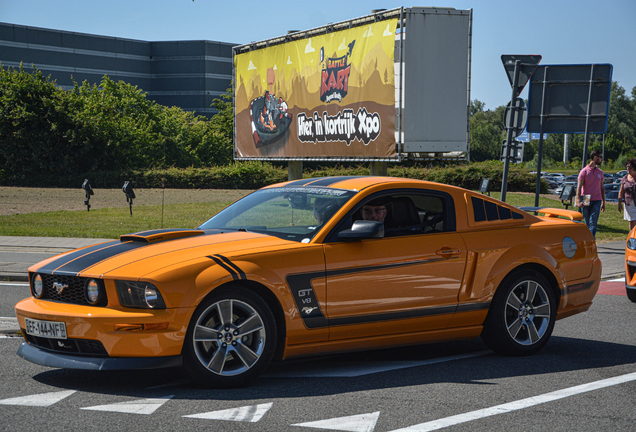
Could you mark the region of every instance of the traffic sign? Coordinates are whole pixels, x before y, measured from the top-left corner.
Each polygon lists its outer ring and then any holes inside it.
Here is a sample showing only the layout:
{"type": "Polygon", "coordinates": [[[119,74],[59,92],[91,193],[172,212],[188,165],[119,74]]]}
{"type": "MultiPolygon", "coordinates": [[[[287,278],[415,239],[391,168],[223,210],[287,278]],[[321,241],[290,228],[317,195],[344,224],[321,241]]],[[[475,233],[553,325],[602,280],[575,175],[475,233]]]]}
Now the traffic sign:
{"type": "Polygon", "coordinates": [[[511,87],[514,85],[514,74],[516,61],[519,60],[518,77],[517,87],[515,90],[515,97],[518,97],[534,72],[542,57],[541,55],[502,55],[501,58],[509,80],[511,87]]]}
{"type": "Polygon", "coordinates": [[[523,99],[517,97],[514,102],[514,107],[512,102],[506,107],[504,115],[504,126],[507,128],[511,128],[513,132],[513,138],[517,137],[525,130],[528,118],[528,113],[526,105],[523,99]]]}
{"type": "MultiPolygon", "coordinates": [[[[513,141],[513,144],[510,146],[509,161],[513,163],[522,163],[523,161],[524,143],[519,141],[513,141]]],[[[508,144],[507,140],[503,140],[500,160],[505,162],[508,151],[508,144]]]]}

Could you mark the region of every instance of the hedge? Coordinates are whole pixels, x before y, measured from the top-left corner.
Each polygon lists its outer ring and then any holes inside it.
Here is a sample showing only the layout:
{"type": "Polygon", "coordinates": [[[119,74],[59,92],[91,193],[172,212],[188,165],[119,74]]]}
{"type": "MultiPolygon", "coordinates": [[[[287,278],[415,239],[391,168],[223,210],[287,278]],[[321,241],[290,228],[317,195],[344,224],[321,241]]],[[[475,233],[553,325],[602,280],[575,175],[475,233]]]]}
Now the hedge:
{"type": "MultiPolygon", "coordinates": [[[[80,188],[85,178],[89,179],[93,188],[121,188],[125,181],[131,181],[135,188],[225,189],[255,189],[278,182],[286,181],[288,177],[287,168],[275,166],[269,163],[254,161],[234,163],[226,166],[203,168],[179,168],[115,171],[95,171],[78,174],[66,174],[34,176],[27,178],[0,178],[0,185],[8,186],[80,188]]],[[[388,176],[434,181],[474,190],[478,189],[482,178],[490,178],[492,191],[501,189],[503,164],[496,162],[484,162],[437,168],[394,166],[388,168],[388,176]]],[[[511,166],[509,171],[508,186],[507,190],[511,192],[536,192],[536,176],[523,169],[511,166]]],[[[304,178],[345,175],[369,175],[369,167],[361,166],[338,166],[304,171],[304,178]]],[[[542,182],[541,193],[547,193],[547,184],[542,182]]]]}

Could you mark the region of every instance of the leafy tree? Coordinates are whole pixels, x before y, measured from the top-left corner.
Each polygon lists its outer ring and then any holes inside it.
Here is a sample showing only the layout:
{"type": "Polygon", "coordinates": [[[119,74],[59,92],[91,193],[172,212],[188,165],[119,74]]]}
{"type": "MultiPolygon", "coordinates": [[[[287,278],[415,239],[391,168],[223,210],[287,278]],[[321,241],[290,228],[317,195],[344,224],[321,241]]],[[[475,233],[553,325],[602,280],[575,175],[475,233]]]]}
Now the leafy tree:
{"type": "Polygon", "coordinates": [[[503,115],[505,108],[504,106],[499,107],[494,111],[489,110],[484,111],[485,104],[477,100],[472,100],[470,107],[470,161],[500,160],[502,141],[504,138],[504,132],[503,115]]]}

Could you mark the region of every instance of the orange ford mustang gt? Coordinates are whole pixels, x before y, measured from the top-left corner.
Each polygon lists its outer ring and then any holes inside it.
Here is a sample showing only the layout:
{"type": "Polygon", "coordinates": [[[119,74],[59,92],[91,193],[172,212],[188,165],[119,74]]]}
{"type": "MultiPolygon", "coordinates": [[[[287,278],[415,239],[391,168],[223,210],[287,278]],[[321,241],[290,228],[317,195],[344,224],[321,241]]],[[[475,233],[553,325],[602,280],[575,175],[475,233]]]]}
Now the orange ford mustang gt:
{"type": "Polygon", "coordinates": [[[333,177],[298,180],[265,187],[239,200],[194,229],[165,229],[123,235],[120,239],[68,252],[46,260],[28,269],[32,296],[16,305],[16,314],[26,340],[17,354],[34,363],[51,367],[107,370],[182,366],[200,382],[213,387],[239,386],[257,377],[273,359],[481,337],[494,352],[511,355],[530,355],[541,349],[547,342],[558,319],[588,310],[600,284],[601,268],[595,242],[580,213],[561,209],[542,209],[538,217],[484,195],[448,185],[399,178],[333,177]]]}

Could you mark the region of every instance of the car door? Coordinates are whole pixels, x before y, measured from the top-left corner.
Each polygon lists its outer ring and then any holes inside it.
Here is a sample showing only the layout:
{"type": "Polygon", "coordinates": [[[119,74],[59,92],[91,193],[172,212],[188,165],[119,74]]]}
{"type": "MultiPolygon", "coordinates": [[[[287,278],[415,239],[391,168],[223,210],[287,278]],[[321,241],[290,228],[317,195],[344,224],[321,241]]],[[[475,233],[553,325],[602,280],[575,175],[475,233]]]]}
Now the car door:
{"type": "Polygon", "coordinates": [[[391,195],[390,200],[405,196],[417,204],[421,222],[413,230],[406,227],[394,229],[385,222],[387,237],[352,241],[327,241],[324,246],[326,265],[327,302],[326,309],[330,330],[330,340],[404,333],[440,329],[447,327],[456,309],[458,294],[462,280],[467,255],[463,239],[454,230],[454,206],[451,197],[440,193],[411,192],[391,195]]]}

